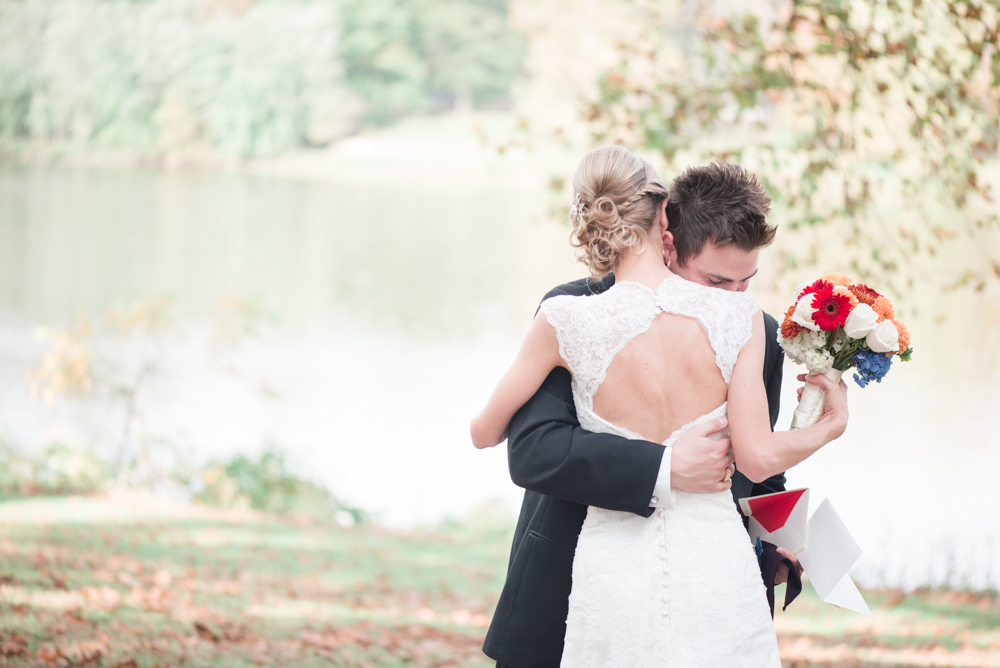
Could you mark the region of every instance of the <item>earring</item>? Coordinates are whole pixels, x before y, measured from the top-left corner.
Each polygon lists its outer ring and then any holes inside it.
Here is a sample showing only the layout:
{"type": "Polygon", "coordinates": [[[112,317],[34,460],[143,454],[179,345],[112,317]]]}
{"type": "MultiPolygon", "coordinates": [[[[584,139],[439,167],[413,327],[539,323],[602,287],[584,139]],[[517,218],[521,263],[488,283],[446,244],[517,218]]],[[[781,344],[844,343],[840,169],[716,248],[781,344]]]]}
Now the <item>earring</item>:
{"type": "Polygon", "coordinates": [[[668,270],[670,269],[671,259],[672,258],[667,258],[667,262],[666,266],[668,270]]]}

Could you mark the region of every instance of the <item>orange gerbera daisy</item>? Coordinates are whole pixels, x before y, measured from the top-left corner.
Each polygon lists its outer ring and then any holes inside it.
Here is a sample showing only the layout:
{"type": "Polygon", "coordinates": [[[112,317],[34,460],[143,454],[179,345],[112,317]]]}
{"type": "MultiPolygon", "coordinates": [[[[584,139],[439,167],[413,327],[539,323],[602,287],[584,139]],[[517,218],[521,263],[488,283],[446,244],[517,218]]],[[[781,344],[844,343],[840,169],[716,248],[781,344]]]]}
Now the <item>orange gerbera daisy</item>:
{"type": "Polygon", "coordinates": [[[872,309],[879,315],[878,321],[881,322],[885,319],[894,319],[894,309],[892,304],[885,296],[878,296],[871,305],[872,309]]]}
{"type": "Polygon", "coordinates": [[[859,300],[857,297],[848,287],[841,285],[835,285],[834,290],[835,294],[840,294],[846,296],[850,301],[850,309],[852,309],[859,304],[859,300]]]}
{"type": "Polygon", "coordinates": [[[855,284],[848,287],[848,289],[856,296],[860,303],[872,305],[877,298],[881,297],[881,294],[863,284],[855,284]]]}
{"type": "Polygon", "coordinates": [[[787,310],[785,314],[784,320],[780,328],[781,334],[783,338],[789,339],[793,338],[803,331],[803,328],[798,324],[791,321],[791,317],[795,310],[796,304],[792,304],[787,310]]]}
{"type": "Polygon", "coordinates": [[[898,334],[899,347],[898,352],[901,354],[905,352],[909,347],[910,341],[910,335],[905,325],[900,321],[893,319],[892,321],[897,328],[898,334]]]}
{"type": "Polygon", "coordinates": [[[846,287],[851,285],[853,281],[845,275],[840,273],[829,273],[821,277],[821,280],[831,283],[838,286],[842,286],[846,287]]]}

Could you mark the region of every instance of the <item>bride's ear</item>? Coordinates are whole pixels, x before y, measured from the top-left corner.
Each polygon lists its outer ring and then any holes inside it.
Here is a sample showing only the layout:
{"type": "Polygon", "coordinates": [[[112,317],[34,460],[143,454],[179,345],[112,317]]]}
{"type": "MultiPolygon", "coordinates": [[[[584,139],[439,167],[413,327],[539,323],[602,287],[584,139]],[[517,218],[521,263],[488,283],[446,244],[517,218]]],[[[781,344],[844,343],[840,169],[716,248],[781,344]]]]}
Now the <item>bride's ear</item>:
{"type": "Polygon", "coordinates": [[[671,253],[674,249],[673,233],[669,229],[669,221],[666,214],[667,200],[665,199],[659,212],[658,221],[663,248],[665,254],[671,253]]]}

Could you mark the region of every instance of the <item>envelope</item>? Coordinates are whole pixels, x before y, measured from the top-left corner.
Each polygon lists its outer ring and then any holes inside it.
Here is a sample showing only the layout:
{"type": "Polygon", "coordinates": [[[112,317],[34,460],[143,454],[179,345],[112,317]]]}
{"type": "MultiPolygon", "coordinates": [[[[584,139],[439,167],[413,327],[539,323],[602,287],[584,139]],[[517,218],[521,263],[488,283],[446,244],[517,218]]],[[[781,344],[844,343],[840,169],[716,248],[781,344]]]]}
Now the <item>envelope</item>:
{"type": "Polygon", "coordinates": [[[805,549],[808,537],[808,527],[807,516],[809,492],[806,488],[765,495],[741,498],[739,502],[743,515],[749,518],[748,530],[752,542],[759,536],[761,540],[787,549],[793,553],[797,553],[805,549]]]}
{"type": "Polygon", "coordinates": [[[796,555],[822,601],[844,608],[872,617],[872,613],[848,573],[861,556],[862,551],[828,499],[824,499],[809,520],[809,546],[796,555]]]}
{"type": "Polygon", "coordinates": [[[749,532],[752,542],[757,538],[786,548],[795,553],[821,600],[837,607],[851,610],[871,617],[872,613],[848,573],[862,555],[862,551],[833,507],[829,499],[825,499],[807,521],[808,489],[798,489],[779,493],[738,499],[744,515],[749,517],[749,532]]]}

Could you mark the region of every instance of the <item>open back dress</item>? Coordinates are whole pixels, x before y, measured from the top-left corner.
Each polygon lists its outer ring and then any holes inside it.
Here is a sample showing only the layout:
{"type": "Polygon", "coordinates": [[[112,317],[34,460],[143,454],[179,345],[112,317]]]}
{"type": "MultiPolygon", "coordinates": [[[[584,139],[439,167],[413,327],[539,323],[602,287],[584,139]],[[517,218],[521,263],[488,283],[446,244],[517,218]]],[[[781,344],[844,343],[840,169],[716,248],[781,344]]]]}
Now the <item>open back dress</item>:
{"type": "MultiPolygon", "coordinates": [[[[630,513],[590,507],[581,531],[574,560],[562,668],[718,667],[781,668],[777,643],[757,559],[729,491],[696,494],[675,491],[673,504],[645,518],[630,513]]],[[[637,282],[621,281],[599,295],[552,297],[539,309],[556,331],[560,354],[573,375],[573,394],[580,423],[585,429],[642,440],[641,436],[607,421],[594,413],[594,398],[615,355],[635,337],[648,331],[662,313],[695,318],[704,328],[727,388],[739,353],[751,337],[753,317],[761,306],[746,294],[702,286],[672,274],[654,290],[637,282]]],[[[679,436],[703,421],[726,415],[726,402],[673,432],[663,445],[671,445],[679,436]]]]}

